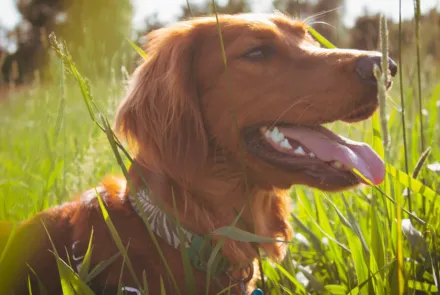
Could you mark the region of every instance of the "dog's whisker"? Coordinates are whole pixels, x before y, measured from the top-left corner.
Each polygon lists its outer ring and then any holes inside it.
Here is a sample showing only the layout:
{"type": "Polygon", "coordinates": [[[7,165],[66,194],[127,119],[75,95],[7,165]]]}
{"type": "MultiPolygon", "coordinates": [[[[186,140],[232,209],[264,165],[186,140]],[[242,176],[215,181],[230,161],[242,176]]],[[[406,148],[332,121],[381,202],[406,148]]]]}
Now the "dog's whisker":
{"type": "Polygon", "coordinates": [[[303,22],[309,24],[309,21],[325,16],[325,15],[336,11],[337,10],[341,9],[344,6],[338,6],[338,7],[328,10],[320,12],[316,14],[310,16],[304,19],[303,22]]]}
{"type": "Polygon", "coordinates": [[[294,102],[283,111],[274,121],[270,127],[270,129],[274,127],[279,121],[283,116],[285,114],[289,111],[295,106],[301,103],[306,99],[312,96],[314,94],[309,94],[311,95],[307,95],[300,98],[296,101],[294,102]]]}

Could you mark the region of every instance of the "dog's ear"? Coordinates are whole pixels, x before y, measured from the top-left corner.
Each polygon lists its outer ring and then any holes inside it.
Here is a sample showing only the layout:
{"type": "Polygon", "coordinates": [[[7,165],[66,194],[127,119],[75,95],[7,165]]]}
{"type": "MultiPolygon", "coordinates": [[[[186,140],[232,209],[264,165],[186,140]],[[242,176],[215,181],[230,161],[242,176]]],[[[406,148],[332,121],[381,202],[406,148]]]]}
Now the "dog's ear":
{"type": "Polygon", "coordinates": [[[137,153],[136,160],[141,164],[167,174],[177,181],[181,180],[186,181],[195,176],[206,160],[208,149],[208,145],[197,94],[197,86],[194,70],[196,58],[196,36],[192,28],[188,26],[181,26],[172,28],[163,28],[149,34],[148,39],[147,51],[148,59],[134,72],[126,97],[121,103],[116,118],[115,129],[130,141],[136,144],[137,153]]]}

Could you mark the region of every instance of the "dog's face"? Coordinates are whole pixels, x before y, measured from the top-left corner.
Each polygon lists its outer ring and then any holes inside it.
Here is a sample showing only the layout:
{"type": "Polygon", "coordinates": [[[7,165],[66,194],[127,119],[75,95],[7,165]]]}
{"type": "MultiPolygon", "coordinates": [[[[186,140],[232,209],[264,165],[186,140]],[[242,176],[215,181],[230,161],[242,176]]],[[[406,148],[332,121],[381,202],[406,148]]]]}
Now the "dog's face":
{"type": "MultiPolygon", "coordinates": [[[[256,182],[286,188],[294,184],[303,184],[326,190],[339,190],[358,184],[361,180],[350,170],[354,167],[373,183],[380,183],[384,176],[384,163],[368,145],[343,138],[320,125],[338,120],[353,122],[366,119],[378,108],[377,87],[373,74],[373,65],[380,63],[380,56],[372,52],[320,48],[308,33],[305,24],[282,17],[250,14],[220,17],[220,24],[224,53],[221,45],[215,18],[204,18],[191,21],[152,33],[148,52],[154,55],[137,72],[134,83],[127,99],[121,107],[118,121],[125,131],[135,138],[140,147],[139,155],[151,164],[171,160],[185,168],[195,163],[204,164],[195,158],[217,157],[219,152],[228,156],[221,158],[238,167],[243,156],[251,178],[256,182]],[[159,142],[155,137],[162,138],[159,142]]],[[[391,62],[391,74],[395,74],[395,65],[391,62]]]]}

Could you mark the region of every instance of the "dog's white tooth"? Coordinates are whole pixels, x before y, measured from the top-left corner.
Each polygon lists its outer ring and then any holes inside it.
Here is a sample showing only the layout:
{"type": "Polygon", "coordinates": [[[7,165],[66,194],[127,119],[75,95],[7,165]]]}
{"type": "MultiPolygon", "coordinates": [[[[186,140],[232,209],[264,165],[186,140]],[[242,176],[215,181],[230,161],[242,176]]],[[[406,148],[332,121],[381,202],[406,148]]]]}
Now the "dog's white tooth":
{"type": "Polygon", "coordinates": [[[316,158],[316,155],[312,152],[310,152],[309,155],[310,158],[316,158]]]}
{"type": "Polygon", "coordinates": [[[338,161],[334,161],[333,163],[332,161],[332,165],[334,168],[341,169],[343,168],[343,164],[342,163],[338,161]]]}
{"type": "Polygon", "coordinates": [[[279,143],[284,139],[284,134],[280,133],[279,131],[274,129],[271,134],[271,138],[274,142],[279,143]]]}
{"type": "Polygon", "coordinates": [[[275,142],[279,143],[285,139],[284,134],[282,133],[278,133],[275,137],[276,141],[275,139],[275,142]]]}
{"type": "Polygon", "coordinates": [[[265,133],[265,137],[271,140],[276,143],[279,143],[285,139],[285,137],[283,133],[279,131],[280,130],[276,127],[270,130],[265,127],[264,126],[265,133]]]}
{"type": "Polygon", "coordinates": [[[279,138],[280,134],[280,132],[278,128],[276,127],[274,127],[272,131],[272,134],[274,138],[275,139],[279,138]]]}
{"type": "Polygon", "coordinates": [[[270,139],[271,138],[271,134],[270,130],[266,130],[264,134],[267,139],[270,139]]]}
{"type": "Polygon", "coordinates": [[[282,140],[286,138],[285,137],[284,132],[283,134],[280,130],[279,135],[282,140]]]}
{"type": "Polygon", "coordinates": [[[277,142],[277,135],[272,133],[270,135],[270,139],[275,142],[277,142]]]}
{"type": "Polygon", "coordinates": [[[287,139],[285,137],[285,139],[281,141],[280,146],[287,149],[292,149],[292,147],[287,139]]]}
{"type": "Polygon", "coordinates": [[[300,155],[306,155],[306,154],[302,147],[300,145],[294,152],[295,154],[300,155]]]}

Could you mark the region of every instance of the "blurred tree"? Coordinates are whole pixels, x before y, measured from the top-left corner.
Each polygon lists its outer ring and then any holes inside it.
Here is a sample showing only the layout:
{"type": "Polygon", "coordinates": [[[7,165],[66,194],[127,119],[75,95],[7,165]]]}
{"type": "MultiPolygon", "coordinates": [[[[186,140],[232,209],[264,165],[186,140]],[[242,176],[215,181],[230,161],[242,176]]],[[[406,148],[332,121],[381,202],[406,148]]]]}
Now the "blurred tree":
{"type": "Polygon", "coordinates": [[[324,24],[319,27],[319,32],[328,39],[335,44],[338,44],[338,46],[342,46],[345,28],[342,21],[342,7],[344,3],[344,0],[319,0],[315,6],[315,10],[316,18],[314,18],[317,22],[321,22],[324,24]]]}
{"type": "Polygon", "coordinates": [[[144,25],[145,23],[143,31],[146,33],[148,33],[152,31],[160,28],[164,26],[165,25],[159,18],[157,13],[155,13],[145,18],[144,25]]]}
{"type": "MultiPolygon", "coordinates": [[[[365,15],[361,16],[356,20],[355,25],[351,28],[349,33],[350,37],[350,47],[365,50],[379,50],[379,26],[380,14],[368,15],[366,11],[365,15]]],[[[425,56],[430,56],[436,60],[440,60],[440,40],[438,37],[440,34],[440,13],[435,9],[433,9],[421,17],[422,31],[421,37],[422,53],[425,56]]],[[[413,56],[414,46],[407,46],[415,43],[415,32],[413,20],[406,20],[402,22],[402,31],[401,40],[403,45],[402,54],[406,56],[413,56]]],[[[389,46],[390,56],[394,58],[398,58],[399,42],[399,24],[388,20],[389,38],[389,46]]]]}
{"type": "Polygon", "coordinates": [[[303,0],[273,0],[273,7],[278,10],[289,15],[303,19],[307,19],[308,24],[314,24],[319,25],[318,31],[331,42],[339,46],[344,46],[347,41],[345,38],[345,28],[342,21],[342,7],[344,3],[344,0],[311,0],[307,1],[303,0]]]}
{"type": "MultiPolygon", "coordinates": [[[[141,48],[145,47],[147,40],[146,36],[150,32],[158,29],[166,25],[160,20],[157,13],[153,14],[149,15],[144,19],[144,24],[141,28],[137,28],[134,33],[134,42],[136,42],[137,46],[141,47],[141,48]]],[[[127,72],[131,72],[137,66],[144,60],[140,56],[136,56],[127,64],[129,67],[127,72]]],[[[129,49],[132,51],[134,49],[129,49]]]]}
{"type": "Polygon", "coordinates": [[[3,60],[1,69],[3,78],[6,83],[14,83],[19,84],[25,82],[29,82],[34,79],[35,75],[47,77],[47,73],[42,68],[43,65],[47,63],[48,58],[47,51],[47,44],[40,37],[45,28],[31,26],[29,22],[24,21],[17,26],[12,31],[7,34],[7,43],[8,48],[14,42],[16,49],[14,52],[6,54],[3,60]]]}
{"type": "Polygon", "coordinates": [[[95,0],[91,1],[85,0],[17,0],[17,7],[23,16],[24,22],[30,25],[30,29],[16,40],[26,39],[26,42],[19,42],[18,51],[23,47],[41,48],[47,53],[47,34],[53,31],[62,39],[67,41],[67,45],[79,67],[90,75],[92,71],[96,74],[107,70],[110,63],[120,62],[121,55],[116,53],[127,44],[126,38],[131,38],[131,28],[132,8],[130,0],[95,0]]]}
{"type": "Polygon", "coordinates": [[[374,50],[378,48],[379,36],[379,24],[380,16],[379,14],[373,15],[368,15],[366,14],[356,19],[355,23],[353,27],[350,31],[351,37],[350,43],[350,47],[358,49],[367,50],[374,50]]]}
{"type": "MultiPolygon", "coordinates": [[[[198,5],[190,4],[189,8],[187,4],[181,6],[182,10],[179,20],[184,20],[193,17],[208,15],[214,13],[213,5],[211,1],[208,0],[198,5]]],[[[166,24],[160,21],[157,14],[152,14],[145,19],[144,26],[141,30],[136,32],[137,36],[136,37],[137,42],[143,47],[148,40],[144,38],[148,33],[161,27],[162,27],[166,24]]],[[[218,14],[234,14],[246,12],[250,12],[250,7],[247,0],[230,0],[224,5],[217,5],[216,7],[218,14]]]]}
{"type": "Polygon", "coordinates": [[[427,54],[433,56],[437,61],[437,66],[440,66],[440,37],[439,39],[440,33],[440,11],[433,8],[426,14],[422,16],[422,24],[424,24],[422,38],[423,44],[425,48],[427,54]]]}
{"type": "Polygon", "coordinates": [[[314,1],[287,0],[274,0],[273,3],[273,7],[278,10],[284,13],[295,17],[296,18],[302,18],[305,16],[310,16],[314,14],[315,14],[315,12],[316,0],[314,1]]]}
{"type": "Polygon", "coordinates": [[[6,49],[8,45],[7,30],[0,24],[0,86],[5,82],[5,78],[3,76],[3,66],[5,59],[7,55],[7,49],[6,49]]]}
{"type": "MultiPolygon", "coordinates": [[[[214,13],[212,2],[208,0],[198,5],[192,4],[188,7],[188,4],[182,5],[182,11],[179,20],[184,20],[193,17],[208,15],[214,13]]],[[[247,0],[230,0],[224,5],[217,5],[216,7],[218,14],[235,14],[239,13],[250,12],[250,7],[247,0]]],[[[145,19],[145,26],[141,30],[137,32],[137,40],[139,44],[144,45],[147,41],[144,37],[150,32],[164,26],[166,23],[161,22],[156,14],[152,14],[145,19]]]]}
{"type": "MultiPolygon", "coordinates": [[[[378,50],[380,46],[379,26],[380,20],[380,14],[369,15],[367,11],[363,15],[356,19],[354,26],[350,30],[350,47],[365,50],[378,50]]],[[[390,55],[395,58],[398,56],[399,36],[399,31],[398,24],[394,24],[391,20],[387,21],[389,33],[389,47],[390,55]]],[[[410,21],[404,21],[402,24],[402,44],[409,44],[410,42],[414,42],[414,30],[410,21]]]]}
{"type": "Polygon", "coordinates": [[[84,70],[94,68],[94,73],[102,73],[109,68],[110,63],[120,63],[121,54],[123,49],[129,49],[127,39],[131,39],[132,6],[129,0],[64,0],[68,4],[62,14],[57,14],[63,21],[59,24],[58,34],[67,41],[70,50],[76,61],[78,61],[84,70]]]}
{"type": "MultiPolygon", "coordinates": [[[[193,17],[206,15],[214,13],[214,8],[211,1],[207,1],[202,4],[198,5],[191,4],[189,8],[187,5],[182,6],[182,14],[178,19],[187,19],[193,17]]],[[[239,13],[250,12],[250,7],[247,0],[230,0],[223,6],[217,4],[216,9],[218,14],[235,14],[239,13]]]]}

